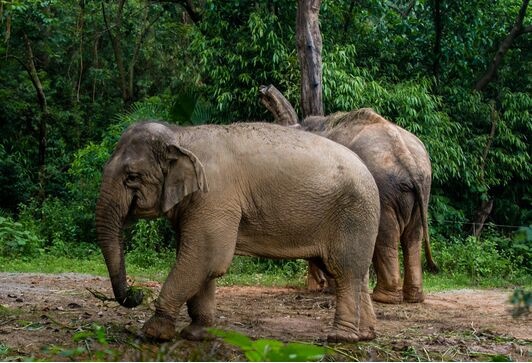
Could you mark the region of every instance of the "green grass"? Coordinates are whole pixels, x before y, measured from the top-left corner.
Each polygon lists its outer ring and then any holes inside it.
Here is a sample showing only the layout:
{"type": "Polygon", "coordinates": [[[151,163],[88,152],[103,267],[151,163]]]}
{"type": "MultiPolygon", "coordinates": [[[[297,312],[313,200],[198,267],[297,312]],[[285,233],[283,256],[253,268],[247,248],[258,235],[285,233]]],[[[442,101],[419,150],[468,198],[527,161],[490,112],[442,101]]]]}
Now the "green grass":
{"type": "MultiPolygon", "coordinates": [[[[239,285],[248,286],[252,285],[286,287],[284,286],[303,287],[305,283],[306,269],[306,262],[300,260],[296,261],[284,262],[254,258],[236,256],[227,274],[218,280],[218,285],[222,286],[239,285]]],[[[71,272],[103,276],[107,276],[107,270],[103,258],[100,254],[91,254],[84,259],[44,254],[38,257],[30,259],[21,259],[0,257],[0,271],[7,272],[60,273],[71,272]]],[[[527,289],[532,289],[532,277],[524,274],[507,277],[494,276],[483,278],[473,278],[464,273],[457,273],[444,272],[437,274],[424,273],[424,288],[426,292],[434,292],[454,289],[471,288],[512,288],[518,285],[527,289]]],[[[150,260],[151,263],[140,266],[133,261],[138,261],[138,256],[127,255],[126,260],[127,274],[138,278],[163,282],[173,264],[174,257],[172,253],[168,253],[150,260]]],[[[373,287],[374,281],[369,283],[373,287]]]]}

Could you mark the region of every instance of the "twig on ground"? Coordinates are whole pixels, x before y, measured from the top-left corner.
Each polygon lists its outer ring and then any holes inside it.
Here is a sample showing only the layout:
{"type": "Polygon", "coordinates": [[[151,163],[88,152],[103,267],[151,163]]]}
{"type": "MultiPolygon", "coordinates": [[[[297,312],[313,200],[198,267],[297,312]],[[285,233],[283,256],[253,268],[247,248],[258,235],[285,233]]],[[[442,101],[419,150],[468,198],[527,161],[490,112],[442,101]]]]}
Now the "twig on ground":
{"type": "Polygon", "coordinates": [[[90,289],[91,288],[86,288],[86,290],[90,292],[94,297],[104,302],[107,301],[115,301],[115,299],[113,298],[108,297],[102,293],[98,291],[90,289]]]}

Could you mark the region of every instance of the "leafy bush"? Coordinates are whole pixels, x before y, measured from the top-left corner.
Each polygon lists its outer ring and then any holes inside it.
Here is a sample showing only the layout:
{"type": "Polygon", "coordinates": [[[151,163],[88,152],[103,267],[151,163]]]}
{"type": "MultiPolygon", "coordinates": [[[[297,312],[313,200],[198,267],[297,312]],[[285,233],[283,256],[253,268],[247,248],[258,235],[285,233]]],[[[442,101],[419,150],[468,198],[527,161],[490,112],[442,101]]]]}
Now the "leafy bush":
{"type": "Polygon", "coordinates": [[[13,218],[0,216],[0,251],[3,256],[17,257],[22,258],[28,258],[39,254],[43,252],[43,241],[34,230],[34,226],[14,221],[13,218]]]}
{"type": "Polygon", "coordinates": [[[175,249],[172,249],[173,243],[173,233],[166,220],[160,219],[156,220],[139,220],[126,235],[128,243],[128,261],[140,267],[145,268],[158,264],[162,260],[173,259],[175,255],[175,249]]]}
{"type": "Polygon", "coordinates": [[[243,334],[233,331],[226,331],[215,329],[210,329],[209,332],[214,335],[221,338],[227,343],[234,345],[240,348],[248,360],[252,362],[270,361],[275,362],[302,361],[317,361],[322,360],[327,352],[326,347],[303,343],[284,343],[280,341],[271,339],[263,339],[253,340],[243,334]]]}
{"type": "Polygon", "coordinates": [[[515,258],[511,251],[501,251],[498,242],[505,237],[493,236],[480,239],[470,236],[462,240],[454,237],[445,242],[435,239],[432,240],[435,257],[439,264],[442,270],[452,273],[464,273],[474,280],[495,276],[504,277],[510,277],[519,270],[519,264],[521,260],[515,258]]]}

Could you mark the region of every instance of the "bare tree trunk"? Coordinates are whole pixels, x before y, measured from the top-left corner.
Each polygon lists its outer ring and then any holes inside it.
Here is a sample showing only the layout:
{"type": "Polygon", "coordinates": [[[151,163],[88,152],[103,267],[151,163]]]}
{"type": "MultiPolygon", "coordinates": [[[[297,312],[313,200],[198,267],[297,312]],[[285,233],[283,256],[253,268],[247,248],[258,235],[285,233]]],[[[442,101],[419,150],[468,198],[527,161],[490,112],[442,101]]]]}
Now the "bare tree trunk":
{"type": "Polygon", "coordinates": [[[83,53],[84,40],[83,36],[84,26],[85,1],[86,0],[80,0],[79,3],[80,11],[77,29],[79,33],[79,55],[80,53],[79,70],[78,79],[76,83],[76,102],[80,103],[80,95],[81,83],[84,70],[83,53]]]}
{"type": "Polygon", "coordinates": [[[29,39],[26,33],[23,34],[26,50],[26,70],[30,78],[35,89],[38,103],[41,111],[41,115],[38,130],[38,157],[39,179],[39,200],[44,200],[45,186],[45,169],[47,140],[47,123],[50,117],[45,94],[35,64],[33,50],[29,39]]]}
{"type": "MultiPolygon", "coordinates": [[[[482,156],[480,167],[480,177],[483,183],[484,182],[485,176],[485,171],[487,158],[492,144],[495,137],[496,130],[499,119],[499,115],[495,107],[495,102],[492,102],[490,106],[491,106],[491,127],[489,136],[483,151],[482,156]]],[[[484,226],[485,221],[491,212],[493,205],[493,199],[483,199],[476,213],[475,218],[472,225],[471,234],[478,238],[479,237],[484,226]]]]}
{"type": "MultiPolygon", "coordinates": [[[[319,25],[319,12],[321,4],[321,0],[298,0],[298,5],[296,21],[296,35],[298,56],[301,72],[301,103],[303,118],[313,115],[320,116],[324,116],[322,73],[322,61],[321,57],[322,45],[322,40],[319,25]]],[[[310,261],[307,276],[307,288],[311,290],[318,290],[322,287],[311,272],[311,265],[310,261]]]]}
{"type": "Polygon", "coordinates": [[[297,115],[293,107],[280,91],[273,85],[266,86],[262,85],[259,89],[259,93],[262,104],[274,115],[275,123],[286,126],[293,126],[298,124],[298,120],[297,115]]]}
{"type": "Polygon", "coordinates": [[[474,89],[478,91],[481,91],[495,78],[497,70],[504,56],[510,48],[514,40],[521,35],[532,31],[532,26],[523,27],[523,23],[529,2],[529,0],[523,0],[519,13],[513,26],[506,38],[501,42],[495,55],[487,71],[477,82],[474,89]]]}
{"type": "Polygon", "coordinates": [[[155,23],[162,15],[162,13],[157,14],[152,20],[148,20],[148,9],[146,6],[146,11],[144,17],[144,25],[139,34],[136,41],[135,46],[130,62],[128,72],[128,93],[133,99],[134,91],[134,81],[135,67],[137,63],[141,48],[146,36],[151,28],[155,23]]]}
{"type": "Polygon", "coordinates": [[[108,21],[104,3],[101,4],[104,23],[111,42],[119,75],[120,86],[124,103],[129,104],[132,96],[129,92],[129,86],[128,88],[126,69],[124,65],[122,48],[121,45],[121,38],[119,32],[121,25],[123,9],[126,0],[120,0],[118,4],[118,8],[112,28],[118,29],[114,33],[108,21]]]}
{"type": "Polygon", "coordinates": [[[348,31],[351,24],[354,7],[356,0],[351,0],[349,6],[348,10],[344,17],[343,33],[343,37],[344,41],[347,40],[348,31]]]}
{"type": "MultiPolygon", "coordinates": [[[[100,67],[99,57],[98,50],[100,37],[97,32],[95,34],[93,46],[93,60],[94,64],[93,68],[95,69],[99,69],[100,67]]],[[[93,77],[92,88],[92,103],[96,102],[95,101],[96,89],[97,81],[97,77],[93,77]]]]}
{"type": "Polygon", "coordinates": [[[298,0],[298,6],[296,22],[296,29],[298,56],[301,69],[301,102],[303,118],[312,115],[323,116],[324,112],[322,96],[322,61],[321,57],[322,45],[322,40],[319,25],[319,13],[321,0],[298,0]]]}
{"type": "Polygon", "coordinates": [[[475,219],[473,223],[472,230],[472,235],[478,238],[480,235],[484,226],[485,221],[491,212],[493,207],[493,199],[483,200],[480,207],[477,211],[475,219]]]}
{"type": "Polygon", "coordinates": [[[434,0],[433,17],[434,24],[435,30],[435,37],[433,55],[433,65],[432,69],[434,77],[437,79],[439,78],[440,69],[441,49],[441,41],[443,28],[442,24],[441,11],[441,0],[434,0]]]}

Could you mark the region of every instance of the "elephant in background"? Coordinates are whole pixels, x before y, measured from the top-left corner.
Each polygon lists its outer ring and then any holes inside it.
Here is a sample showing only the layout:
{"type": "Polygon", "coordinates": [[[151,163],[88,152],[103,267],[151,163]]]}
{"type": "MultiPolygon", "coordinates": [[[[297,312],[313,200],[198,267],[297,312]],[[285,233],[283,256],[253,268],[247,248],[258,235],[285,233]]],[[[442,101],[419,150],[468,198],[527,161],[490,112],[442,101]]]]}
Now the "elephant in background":
{"type": "Polygon", "coordinates": [[[154,122],[144,122],[133,125],[124,132],[105,167],[96,212],[96,226],[99,243],[107,266],[116,300],[125,307],[134,307],[142,302],[142,294],[127,286],[122,233],[125,224],[137,218],[153,218],[164,216],[170,220],[175,231],[179,245],[175,263],[168,276],[155,303],[156,312],[142,327],[146,337],[167,340],[175,337],[176,319],[180,307],[186,302],[191,322],[180,334],[186,339],[204,339],[205,327],[213,324],[215,309],[215,279],[225,273],[235,254],[273,258],[306,259],[314,262],[336,281],[336,310],[332,332],[328,336],[329,341],[355,341],[374,338],[375,316],[368,288],[368,275],[379,225],[380,206],[377,186],[371,173],[358,157],[348,149],[330,140],[302,131],[264,123],[243,123],[224,126],[210,125],[183,127],[154,122]]]}
{"type": "MultiPolygon", "coordinates": [[[[422,302],[424,298],[422,287],[421,244],[423,239],[428,269],[434,272],[439,271],[431,256],[427,218],[427,213],[431,184],[431,163],[427,152],[423,144],[416,136],[395,124],[388,121],[370,109],[365,108],[354,111],[336,113],[325,117],[319,116],[309,116],[300,123],[300,128],[323,136],[347,147],[353,151],[361,158],[372,174],[379,188],[381,209],[380,222],[373,262],[377,277],[377,283],[372,295],[373,300],[385,303],[422,302]],[[404,281],[401,286],[401,278],[398,249],[400,240],[404,262],[404,281]]],[[[324,284],[324,277],[317,273],[319,283],[324,284]]],[[[310,270],[316,274],[316,266],[311,266],[310,270]]]]}

